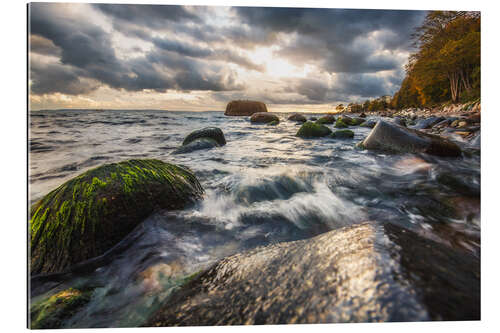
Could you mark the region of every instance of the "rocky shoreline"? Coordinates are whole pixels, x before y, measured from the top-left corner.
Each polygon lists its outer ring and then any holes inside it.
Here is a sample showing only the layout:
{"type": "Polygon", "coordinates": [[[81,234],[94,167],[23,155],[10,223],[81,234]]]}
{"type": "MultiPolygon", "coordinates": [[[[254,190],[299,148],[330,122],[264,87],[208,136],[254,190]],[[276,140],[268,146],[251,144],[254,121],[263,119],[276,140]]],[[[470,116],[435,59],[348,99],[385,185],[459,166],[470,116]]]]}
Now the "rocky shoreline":
{"type": "MultiPolygon", "coordinates": [[[[358,225],[331,231],[311,239],[267,246],[225,258],[207,270],[181,281],[182,286],[144,326],[309,323],[438,320],[480,320],[479,288],[480,284],[479,258],[466,252],[428,240],[409,230],[391,225],[389,221],[365,222],[358,225]],[[382,267],[379,256],[392,259],[393,268],[382,267]],[[365,283],[365,276],[375,277],[363,290],[358,290],[356,285],[365,283]]],[[[98,256],[105,256],[147,216],[157,209],[177,210],[203,198],[204,190],[191,170],[157,160],[130,160],[115,164],[106,164],[86,172],[63,184],[31,207],[31,288],[36,288],[39,281],[73,272],[85,262],[93,269],[104,260],[91,261],[98,256]]],[[[263,102],[232,103],[231,108],[248,117],[250,126],[279,125],[284,121],[297,122],[296,140],[353,140],[355,127],[371,128],[370,133],[353,148],[395,153],[423,154],[452,159],[480,152],[480,102],[451,106],[438,110],[411,109],[353,114],[330,115],[307,118],[302,114],[294,114],[286,119],[269,112],[263,102]]],[[[63,327],[64,321],[90,298],[91,291],[71,288],[31,307],[33,328],[50,328],[63,327]]],[[[218,149],[226,144],[224,133],[218,127],[206,127],[190,133],[172,154],[190,154],[199,150],[218,149]]]]}

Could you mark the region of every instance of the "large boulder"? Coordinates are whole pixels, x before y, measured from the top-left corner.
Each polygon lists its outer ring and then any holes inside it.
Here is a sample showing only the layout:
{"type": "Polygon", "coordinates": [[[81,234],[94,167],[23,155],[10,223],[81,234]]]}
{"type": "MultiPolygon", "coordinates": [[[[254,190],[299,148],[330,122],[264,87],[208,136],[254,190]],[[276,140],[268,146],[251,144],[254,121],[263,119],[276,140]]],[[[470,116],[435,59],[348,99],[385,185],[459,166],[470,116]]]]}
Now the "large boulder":
{"type": "Polygon", "coordinates": [[[68,181],[52,191],[31,207],[29,224],[31,237],[30,270],[32,275],[42,273],[61,272],[82,261],[101,255],[119,242],[150,214],[157,209],[180,209],[200,198],[203,193],[203,189],[192,172],[185,168],[157,160],[146,159],[144,160],[131,160],[99,166],[84,173],[68,181]]]}
{"type": "Polygon", "coordinates": [[[271,245],[236,254],[221,260],[175,292],[153,316],[143,326],[184,326],[315,323],[450,320],[480,320],[480,262],[477,257],[461,249],[448,247],[440,243],[426,239],[411,231],[394,225],[366,222],[361,224],[324,233],[313,238],[271,245]]]}
{"type": "Polygon", "coordinates": [[[250,116],[258,112],[267,112],[267,108],[265,104],[261,102],[257,101],[241,100],[236,100],[228,103],[225,111],[224,115],[229,116],[250,116]]]}
{"type": "Polygon", "coordinates": [[[332,115],[327,115],[318,119],[316,122],[320,124],[334,124],[336,120],[334,116],[332,115]]]}
{"type": "Polygon", "coordinates": [[[380,150],[396,152],[423,153],[427,153],[433,155],[449,157],[456,157],[461,156],[461,148],[451,141],[439,136],[429,134],[416,130],[407,128],[383,121],[379,121],[369,134],[358,146],[367,149],[380,150]]]}
{"type": "Polygon", "coordinates": [[[305,116],[299,113],[295,113],[288,117],[288,120],[292,121],[301,122],[306,122],[307,120],[305,116]]]}
{"type": "Polygon", "coordinates": [[[251,116],[250,121],[253,123],[257,123],[266,124],[274,121],[278,121],[279,123],[279,117],[273,114],[266,112],[258,112],[260,113],[255,113],[251,116]]]}
{"type": "Polygon", "coordinates": [[[323,137],[328,135],[331,134],[331,130],[327,127],[321,124],[316,123],[314,122],[308,121],[302,125],[296,134],[296,136],[304,138],[310,138],[323,137]]]}
{"type": "Polygon", "coordinates": [[[191,132],[184,140],[182,144],[182,145],[186,145],[199,138],[210,138],[214,140],[220,145],[225,145],[226,141],[223,133],[221,129],[216,127],[205,127],[205,128],[191,132]]]}

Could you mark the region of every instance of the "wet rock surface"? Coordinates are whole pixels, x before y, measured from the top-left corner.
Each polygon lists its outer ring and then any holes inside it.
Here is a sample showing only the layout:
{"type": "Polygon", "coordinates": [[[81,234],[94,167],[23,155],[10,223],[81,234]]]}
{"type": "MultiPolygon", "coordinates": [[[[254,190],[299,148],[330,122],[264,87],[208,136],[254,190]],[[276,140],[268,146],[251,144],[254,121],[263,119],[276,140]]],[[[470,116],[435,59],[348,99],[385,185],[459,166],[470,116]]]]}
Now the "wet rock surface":
{"type": "Polygon", "coordinates": [[[360,144],[361,147],[366,149],[381,150],[394,152],[427,153],[433,155],[451,157],[457,157],[461,155],[461,150],[459,146],[447,139],[434,135],[412,129],[410,129],[383,121],[379,121],[366,138],[360,144]]]}
{"type": "Polygon", "coordinates": [[[225,258],[187,284],[166,301],[163,307],[146,322],[144,326],[166,326],[319,323],[438,320],[476,320],[480,318],[480,292],[479,259],[465,252],[450,248],[395,225],[367,222],[333,231],[309,239],[266,246],[225,258]]]}
{"type": "Polygon", "coordinates": [[[264,124],[269,123],[274,121],[279,122],[279,120],[278,116],[275,115],[267,112],[258,112],[260,113],[255,113],[251,116],[250,121],[253,123],[262,123],[264,124]]]}

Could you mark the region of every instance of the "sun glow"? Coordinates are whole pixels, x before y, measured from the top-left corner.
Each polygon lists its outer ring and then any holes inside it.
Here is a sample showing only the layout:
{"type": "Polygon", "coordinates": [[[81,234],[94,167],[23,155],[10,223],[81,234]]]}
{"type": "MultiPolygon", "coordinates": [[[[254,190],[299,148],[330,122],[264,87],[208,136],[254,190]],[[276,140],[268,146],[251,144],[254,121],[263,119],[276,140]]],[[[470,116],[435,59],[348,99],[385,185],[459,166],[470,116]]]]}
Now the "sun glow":
{"type": "Polygon", "coordinates": [[[307,70],[305,66],[301,68],[294,65],[290,63],[282,58],[278,57],[273,54],[273,47],[269,48],[260,48],[253,51],[249,53],[249,57],[254,61],[261,64],[265,65],[266,69],[266,74],[273,76],[274,78],[293,77],[306,77],[307,70]]]}

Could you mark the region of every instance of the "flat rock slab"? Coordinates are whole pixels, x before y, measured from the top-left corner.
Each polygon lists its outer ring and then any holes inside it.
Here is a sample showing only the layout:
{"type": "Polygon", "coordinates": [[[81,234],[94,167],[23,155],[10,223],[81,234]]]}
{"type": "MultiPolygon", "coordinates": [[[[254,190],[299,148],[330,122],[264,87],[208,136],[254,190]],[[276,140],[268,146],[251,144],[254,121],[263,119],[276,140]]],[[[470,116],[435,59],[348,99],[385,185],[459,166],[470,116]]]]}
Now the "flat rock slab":
{"type": "Polygon", "coordinates": [[[236,100],[228,103],[225,111],[224,115],[229,116],[250,116],[255,113],[260,112],[267,112],[267,106],[262,102],[257,101],[241,100],[236,100]]]}
{"type": "Polygon", "coordinates": [[[387,223],[367,222],[336,230],[308,239],[271,245],[231,256],[221,260],[176,292],[144,326],[181,326],[316,323],[402,321],[441,320],[476,320],[480,318],[480,292],[479,259],[468,253],[425,239],[410,231],[387,223]]]}

